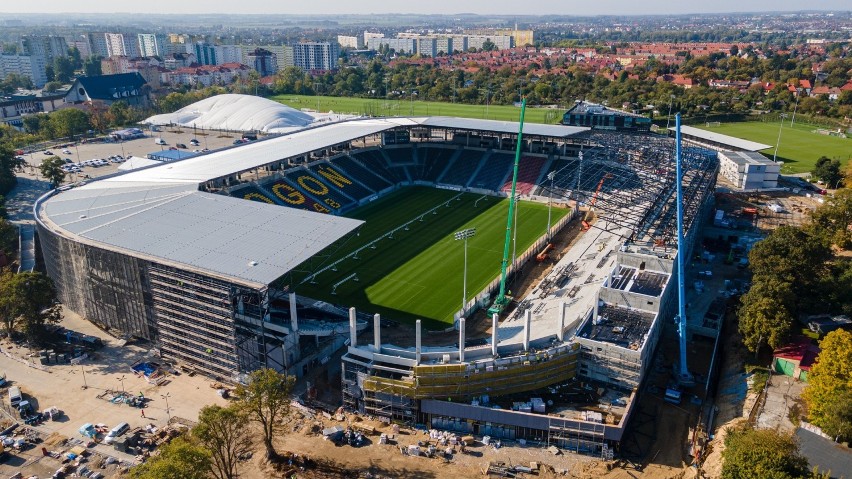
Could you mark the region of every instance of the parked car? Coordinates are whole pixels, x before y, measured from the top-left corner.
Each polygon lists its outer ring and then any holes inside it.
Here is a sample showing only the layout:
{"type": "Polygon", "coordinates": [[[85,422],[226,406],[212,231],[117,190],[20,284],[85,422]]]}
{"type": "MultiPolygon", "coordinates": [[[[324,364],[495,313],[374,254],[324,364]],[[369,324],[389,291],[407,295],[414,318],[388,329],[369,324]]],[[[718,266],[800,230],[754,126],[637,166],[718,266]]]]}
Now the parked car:
{"type": "Polygon", "coordinates": [[[199,140],[198,140],[194,138],[190,140],[189,143],[194,146],[199,146],[200,144],[199,140]]]}
{"type": "Polygon", "coordinates": [[[68,149],[66,148],[67,149],[63,149],[62,152],[64,154],[69,154],[69,155],[73,153],[68,149]]]}
{"type": "Polygon", "coordinates": [[[159,138],[159,137],[155,139],[155,144],[160,145],[167,145],[167,143],[163,138],[159,138]]]}
{"type": "Polygon", "coordinates": [[[110,430],[104,440],[105,444],[111,444],[119,437],[129,430],[129,424],[125,422],[122,422],[110,430]]]}
{"type": "Polygon", "coordinates": [[[176,147],[178,148],[185,149],[188,147],[185,144],[181,143],[176,143],[176,147]]]}
{"type": "Polygon", "coordinates": [[[55,154],[54,153],[48,150],[46,150],[42,153],[45,155],[51,156],[55,154]]]}
{"type": "Polygon", "coordinates": [[[64,158],[64,162],[67,164],[71,164],[74,163],[72,159],[68,158],[64,158]]]}

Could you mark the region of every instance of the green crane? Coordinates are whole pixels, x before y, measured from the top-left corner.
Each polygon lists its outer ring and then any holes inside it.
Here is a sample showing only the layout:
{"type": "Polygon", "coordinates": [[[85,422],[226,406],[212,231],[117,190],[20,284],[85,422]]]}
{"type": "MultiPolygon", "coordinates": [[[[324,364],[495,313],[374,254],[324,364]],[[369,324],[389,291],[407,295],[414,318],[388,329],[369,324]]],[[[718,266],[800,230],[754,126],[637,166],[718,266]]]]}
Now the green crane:
{"type": "Polygon", "coordinates": [[[512,184],[508,214],[503,258],[501,268],[501,277],[499,294],[488,311],[488,315],[498,314],[502,312],[512,299],[506,295],[506,280],[512,228],[512,221],[516,200],[515,202],[517,180],[522,146],[522,136],[523,130],[526,101],[523,97],[521,105],[520,121],[513,169],[512,184]]]}

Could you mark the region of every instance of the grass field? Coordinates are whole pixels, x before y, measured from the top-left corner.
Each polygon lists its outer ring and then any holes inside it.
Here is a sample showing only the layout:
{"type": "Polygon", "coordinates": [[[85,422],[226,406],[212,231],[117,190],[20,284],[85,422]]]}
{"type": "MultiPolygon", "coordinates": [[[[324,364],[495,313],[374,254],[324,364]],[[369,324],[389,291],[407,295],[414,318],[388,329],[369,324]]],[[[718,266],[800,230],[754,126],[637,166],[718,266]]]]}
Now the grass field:
{"type": "MultiPolygon", "coordinates": [[[[333,111],[337,113],[369,115],[374,116],[446,116],[511,121],[519,121],[520,108],[506,105],[493,105],[489,106],[439,102],[377,99],[342,97],[289,95],[278,95],[270,98],[297,109],[306,108],[323,112],[333,111]]],[[[525,122],[557,124],[565,110],[558,109],[527,108],[525,122]]]]}
{"type": "MultiPolygon", "coordinates": [[[[781,173],[800,173],[812,171],[817,159],[822,156],[840,159],[842,164],[846,164],[852,156],[852,139],[847,139],[818,134],[813,132],[821,127],[796,122],[791,128],[788,118],[781,129],[781,139],[778,151],[778,161],[784,161],[781,173]]],[[[779,128],[779,122],[768,122],[753,121],[749,122],[724,123],[717,127],[706,127],[702,125],[694,125],[700,128],[710,131],[771,145],[775,145],[778,138],[779,128]]],[[[772,159],[774,151],[774,146],[761,152],[772,159]]]]}
{"type": "MultiPolygon", "coordinates": [[[[461,308],[464,255],[463,242],[454,240],[453,233],[466,228],[476,228],[476,235],[468,240],[468,299],[472,298],[500,273],[509,200],[466,193],[453,200],[460,193],[424,187],[408,187],[386,196],[347,215],[367,221],[358,234],[326,259],[326,264],[351,252],[438,205],[450,201],[450,205],[439,209],[437,215],[426,215],[423,222],[414,222],[409,230],[396,233],[393,239],[380,240],[375,249],[367,249],[359,254],[359,259],[347,259],[335,271],[327,271],[317,277],[317,284],[304,283],[296,287],[298,294],[346,306],[354,306],[363,312],[382,313],[384,318],[407,321],[421,318],[428,329],[443,329],[453,322],[453,313],[461,308]],[[330,295],[332,285],[355,272],[359,282],[349,280],[338,287],[336,295],[330,295]]],[[[519,202],[517,253],[522,253],[545,233],[547,222],[547,204],[519,202]]],[[[552,213],[553,223],[568,213],[566,209],[554,208],[552,213]]]]}

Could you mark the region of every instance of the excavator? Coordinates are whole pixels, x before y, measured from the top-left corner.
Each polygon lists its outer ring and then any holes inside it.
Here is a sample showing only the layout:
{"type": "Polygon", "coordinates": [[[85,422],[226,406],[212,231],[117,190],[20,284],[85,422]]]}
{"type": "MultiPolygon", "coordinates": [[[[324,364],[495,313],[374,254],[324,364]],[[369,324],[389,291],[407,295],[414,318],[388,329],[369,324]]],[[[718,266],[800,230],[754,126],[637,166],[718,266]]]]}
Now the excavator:
{"type": "Polygon", "coordinates": [[[604,183],[607,179],[611,179],[613,175],[607,172],[601,179],[598,184],[594,194],[589,204],[589,208],[582,222],[582,231],[588,231],[591,227],[590,221],[594,218],[594,207],[597,201],[598,195],[601,190],[604,183]]]}

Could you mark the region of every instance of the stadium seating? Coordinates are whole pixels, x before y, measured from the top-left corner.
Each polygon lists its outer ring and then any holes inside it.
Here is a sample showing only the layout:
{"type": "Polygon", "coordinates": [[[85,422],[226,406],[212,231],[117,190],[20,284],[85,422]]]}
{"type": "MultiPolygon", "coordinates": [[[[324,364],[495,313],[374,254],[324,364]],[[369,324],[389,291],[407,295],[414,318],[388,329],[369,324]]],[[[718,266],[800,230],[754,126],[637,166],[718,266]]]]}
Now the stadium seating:
{"type": "Polygon", "coordinates": [[[416,178],[424,181],[435,182],[444,171],[457,150],[448,148],[422,147],[418,149],[418,157],[423,166],[421,170],[423,174],[416,178]]]}
{"type": "Polygon", "coordinates": [[[340,191],[329,181],[311,174],[309,170],[302,168],[297,168],[287,172],[285,176],[294,186],[298,186],[300,190],[305,191],[318,200],[336,210],[352,205],[355,201],[351,198],[340,191]]]}
{"type": "Polygon", "coordinates": [[[509,174],[515,157],[510,153],[493,152],[485,158],[485,163],[476,174],[474,178],[469,183],[469,187],[480,188],[490,190],[498,190],[503,184],[505,179],[509,174]]]}
{"type": "Polygon", "coordinates": [[[414,154],[412,148],[408,147],[404,147],[402,148],[385,148],[383,150],[387,157],[391,166],[398,165],[409,165],[414,164],[414,154]]]}
{"type": "MultiPolygon", "coordinates": [[[[518,178],[516,188],[516,193],[520,195],[529,195],[535,186],[543,167],[548,159],[540,157],[522,156],[519,162],[518,178]]],[[[502,186],[502,191],[510,192],[512,187],[511,178],[502,186]]]]}
{"type": "Polygon", "coordinates": [[[359,200],[370,196],[375,193],[351,178],[341,169],[326,162],[317,162],[307,168],[318,178],[331,187],[335,188],[353,199],[359,200]]]}
{"type": "Polygon", "coordinates": [[[280,204],[272,199],[269,194],[266,193],[254,185],[250,184],[244,184],[236,187],[228,192],[228,195],[234,197],[271,204],[280,204]]]}
{"type": "Polygon", "coordinates": [[[394,169],[393,172],[388,166],[385,157],[381,150],[375,149],[350,154],[353,159],[362,163],[366,168],[394,184],[407,180],[401,170],[394,169]]]}
{"type": "Polygon", "coordinates": [[[353,178],[372,190],[378,192],[393,185],[392,183],[381,176],[378,171],[372,171],[366,168],[359,163],[348,156],[344,155],[331,160],[333,164],[340,168],[353,178]]]}
{"type": "Polygon", "coordinates": [[[485,152],[474,150],[462,150],[449,169],[437,181],[441,183],[466,186],[474,173],[479,167],[485,152]]]}
{"type": "Polygon", "coordinates": [[[317,201],[306,192],[290,182],[284,179],[278,178],[274,178],[263,185],[263,187],[270,192],[275,200],[282,205],[294,207],[311,211],[317,211],[327,213],[333,209],[317,201]]]}

